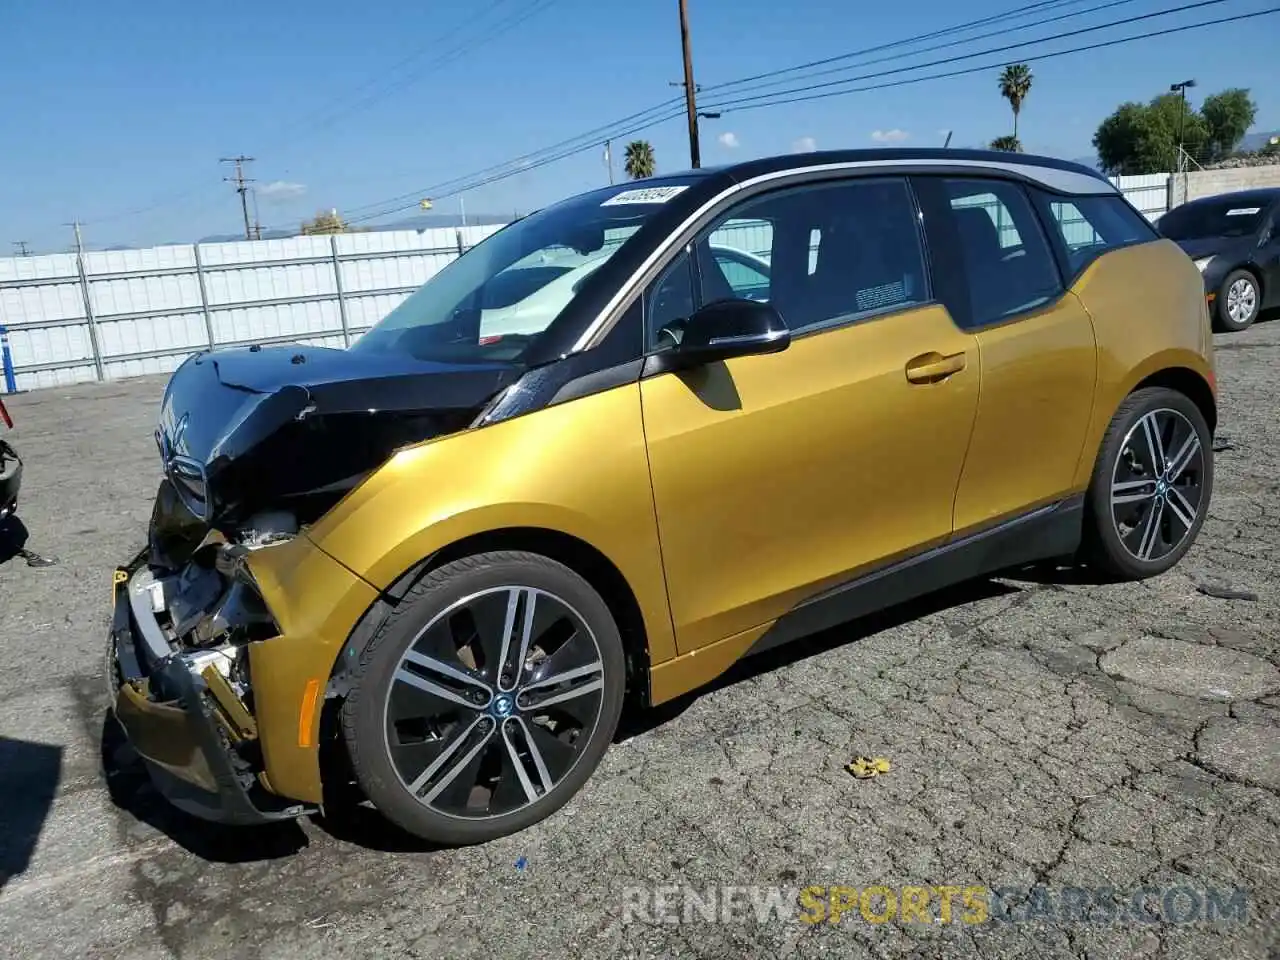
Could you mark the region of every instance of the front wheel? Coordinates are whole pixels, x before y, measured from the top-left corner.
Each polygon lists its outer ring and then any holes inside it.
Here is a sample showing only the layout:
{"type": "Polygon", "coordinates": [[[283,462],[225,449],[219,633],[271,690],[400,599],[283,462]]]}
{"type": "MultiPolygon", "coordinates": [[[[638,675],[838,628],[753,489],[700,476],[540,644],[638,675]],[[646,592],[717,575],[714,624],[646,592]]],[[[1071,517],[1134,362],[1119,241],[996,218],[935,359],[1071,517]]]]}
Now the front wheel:
{"type": "Polygon", "coordinates": [[[1235,270],[1227,276],[1220,287],[1216,300],[1218,328],[1226,332],[1238,332],[1250,327],[1258,315],[1261,299],[1258,283],[1254,275],[1245,270],[1235,270]]]}
{"type": "Polygon", "coordinates": [[[625,661],[619,632],[606,604],[581,576],[547,557],[521,552],[495,552],[465,558],[434,570],[417,583],[362,652],[343,714],[344,733],[358,781],[371,802],[395,824],[429,841],[450,845],[484,842],[521,830],[551,815],[573,796],[596,768],[616,730],[623,703],[625,661]]]}
{"type": "Polygon", "coordinates": [[[1136,580],[1154,576],[1173,567],[1193,544],[1207,513],[1213,485],[1212,437],[1202,412],[1186,395],[1167,388],[1145,388],[1134,392],[1122,403],[1108,428],[1086,497],[1084,552],[1086,560],[1102,571],[1121,580],[1136,580]]]}

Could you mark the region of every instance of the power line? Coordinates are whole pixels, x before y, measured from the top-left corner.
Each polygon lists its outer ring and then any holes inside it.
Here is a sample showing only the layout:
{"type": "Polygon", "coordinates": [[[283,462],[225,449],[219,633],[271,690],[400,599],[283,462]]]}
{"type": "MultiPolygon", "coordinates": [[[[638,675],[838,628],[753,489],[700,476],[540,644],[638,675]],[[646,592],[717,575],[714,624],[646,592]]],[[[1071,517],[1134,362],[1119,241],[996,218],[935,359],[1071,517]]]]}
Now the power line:
{"type": "MultiPolygon", "coordinates": [[[[1017,32],[1038,26],[1087,15],[1107,9],[1135,2],[1135,0],[1109,0],[1103,3],[1081,10],[1069,12],[1019,25],[991,31],[964,38],[924,47],[907,53],[898,53],[863,61],[853,64],[818,70],[799,78],[780,77],[733,90],[734,95],[747,93],[753,90],[762,89],[800,80],[808,81],[818,77],[844,72],[853,69],[899,60],[903,57],[912,57],[1017,32]]],[[[720,88],[735,84],[746,83],[746,81],[731,81],[709,89],[720,88]]]]}
{"type": "MultiPolygon", "coordinates": [[[[325,118],[308,125],[308,132],[305,136],[332,126],[336,120],[370,105],[388,94],[405,88],[417,82],[429,73],[456,60],[475,46],[492,41],[510,31],[548,8],[559,0],[534,0],[523,12],[492,25],[487,33],[467,40],[430,61],[421,68],[397,80],[325,118]]],[[[463,25],[468,27],[508,0],[496,0],[476,18],[463,25]]],[[[416,59],[415,55],[401,62],[407,62],[416,59]]]]}
{"type": "Polygon", "coordinates": [[[547,154],[578,144],[570,154],[580,152],[590,146],[597,146],[602,139],[616,139],[642,128],[618,130],[625,124],[646,124],[651,115],[670,110],[675,104],[684,102],[682,97],[674,97],[645,109],[539,149],[462,176],[446,180],[431,186],[408,192],[381,201],[350,208],[353,213],[402,201],[416,203],[424,197],[444,198],[453,195],[442,192],[478,177],[515,167],[511,176],[532,168],[534,163],[547,154]]]}
{"type": "MultiPolygon", "coordinates": [[[[1116,46],[1148,39],[1255,18],[1280,12],[1280,7],[1267,10],[1178,26],[1047,53],[1024,57],[1031,62],[1116,46]]],[[[757,103],[733,108],[739,110],[754,109],[789,103],[869,91],[970,74],[993,69],[998,63],[891,81],[845,90],[840,90],[757,103]]],[[[478,179],[454,178],[454,193],[477,188],[529,170],[538,168],[598,146],[598,141],[570,146],[511,172],[499,173],[478,179]]],[[[618,137],[626,136],[679,117],[685,112],[682,106],[614,134],[618,137]]],[[[365,222],[408,209],[410,205],[400,205],[354,219],[349,222],[365,222]]],[[[436,191],[433,195],[442,199],[454,194],[436,191]]],[[[394,198],[383,203],[393,203],[402,198],[394,198]]]]}
{"type": "MultiPolygon", "coordinates": [[[[493,174],[479,179],[456,178],[453,187],[429,188],[412,196],[428,195],[436,199],[444,199],[542,167],[588,150],[598,149],[600,143],[596,140],[569,146],[560,151],[533,162],[521,165],[518,169],[493,174]]],[[[629,128],[616,133],[614,137],[626,137],[685,115],[685,107],[681,105],[663,115],[651,118],[629,128]]],[[[350,218],[349,223],[366,222],[409,209],[417,205],[417,201],[407,203],[399,202],[404,198],[396,198],[382,203],[399,203],[399,205],[360,217],[350,218]]]]}
{"type": "Polygon", "coordinates": [[[727,108],[775,96],[782,96],[838,86],[863,80],[873,79],[995,54],[1002,54],[1013,50],[1127,25],[1155,18],[1221,4],[1229,0],[1198,0],[1181,6],[1054,34],[1039,38],[1008,44],[913,65],[894,68],[846,78],[799,86],[769,94],[763,94],[716,102],[714,108],[727,108]]]}
{"type": "MultiPolygon", "coordinates": [[[[469,17],[452,28],[432,37],[431,41],[418,47],[411,53],[370,77],[355,87],[337,101],[341,102],[353,95],[358,95],[375,88],[384,80],[433,50],[439,50],[442,43],[450,39],[474,24],[482,20],[509,0],[493,0],[478,13],[469,17]]],[[[319,111],[309,117],[305,117],[286,127],[282,132],[287,133],[295,129],[304,129],[319,125],[326,125],[333,117],[348,112],[347,107],[340,107],[336,114],[328,111],[319,111]]]]}
{"type": "Polygon", "coordinates": [[[904,46],[952,34],[959,33],[995,22],[1012,19],[1078,3],[1084,0],[1041,0],[1000,13],[919,35],[888,42],[869,47],[784,68],[780,68],[746,77],[711,85],[704,88],[707,92],[787,74],[904,46]]]}
{"type": "MultiPolygon", "coordinates": [[[[779,99],[733,107],[715,106],[727,113],[822,99],[907,85],[932,80],[945,79],[987,71],[1000,66],[1000,61],[962,69],[853,88],[779,99]]],[[[1280,7],[1245,14],[1194,23],[1107,41],[1101,41],[1073,48],[1041,54],[1034,54],[1021,58],[1026,62],[1037,62],[1063,56],[1121,45],[1142,40],[1170,35],[1204,27],[1210,27],[1280,13],[1280,7]]]]}

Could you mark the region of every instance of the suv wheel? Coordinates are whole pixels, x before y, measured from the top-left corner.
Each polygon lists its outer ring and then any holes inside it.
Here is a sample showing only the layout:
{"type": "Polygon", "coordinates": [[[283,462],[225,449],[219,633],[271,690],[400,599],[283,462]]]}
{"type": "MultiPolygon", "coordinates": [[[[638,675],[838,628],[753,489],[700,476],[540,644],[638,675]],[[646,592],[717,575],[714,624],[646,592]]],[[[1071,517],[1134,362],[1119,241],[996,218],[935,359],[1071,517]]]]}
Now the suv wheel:
{"type": "Polygon", "coordinates": [[[1209,507],[1213,481],[1212,437],[1200,409],[1185,395],[1167,388],[1144,388],[1133,393],[1122,403],[1108,428],[1087,494],[1084,545],[1085,558],[1106,573],[1123,580],[1135,580],[1157,575],[1174,566],[1193,544],[1209,507]]]}
{"type": "Polygon", "coordinates": [[[1250,326],[1258,315],[1261,298],[1256,278],[1247,270],[1235,270],[1225,278],[1216,298],[1218,328],[1227,332],[1239,332],[1250,326]]]}
{"type": "Polygon", "coordinates": [[[625,662],[619,632],[605,603],[586,581],[568,568],[540,555],[518,552],[496,552],[468,557],[434,570],[416,584],[363,650],[343,713],[344,733],[358,782],[377,809],[405,830],[435,843],[455,845],[483,842],[526,828],[558,810],[588,780],[614,735],[623,704],[625,662]]]}

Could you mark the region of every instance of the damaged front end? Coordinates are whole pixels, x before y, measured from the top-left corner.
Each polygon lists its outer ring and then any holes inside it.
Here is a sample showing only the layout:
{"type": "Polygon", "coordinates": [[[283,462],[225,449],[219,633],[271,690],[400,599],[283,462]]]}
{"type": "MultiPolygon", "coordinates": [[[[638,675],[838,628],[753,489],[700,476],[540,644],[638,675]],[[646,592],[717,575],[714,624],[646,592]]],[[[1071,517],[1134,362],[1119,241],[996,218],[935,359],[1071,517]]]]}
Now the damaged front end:
{"type": "Polygon", "coordinates": [[[250,824],[297,816],[317,806],[323,796],[318,761],[319,715],[334,663],[355,624],[376,599],[378,592],[313,544],[304,529],[403,446],[467,427],[484,404],[515,375],[509,365],[479,364],[459,366],[317,348],[283,347],[194,354],[172,375],[162,400],[156,436],[164,478],[157,493],[145,551],[116,572],[108,675],[116,716],[163,794],[184,810],[207,819],[250,824]]]}
{"type": "Polygon", "coordinates": [[[229,542],[217,532],[207,535],[179,571],[154,566],[148,561],[154,546],[114,573],[114,605],[107,668],[108,685],[117,718],[160,792],[182,810],[205,819],[244,825],[293,818],[312,810],[308,805],[283,799],[269,789],[256,719],[249,646],[278,637],[280,630],[243,561],[250,544],[229,542]]]}

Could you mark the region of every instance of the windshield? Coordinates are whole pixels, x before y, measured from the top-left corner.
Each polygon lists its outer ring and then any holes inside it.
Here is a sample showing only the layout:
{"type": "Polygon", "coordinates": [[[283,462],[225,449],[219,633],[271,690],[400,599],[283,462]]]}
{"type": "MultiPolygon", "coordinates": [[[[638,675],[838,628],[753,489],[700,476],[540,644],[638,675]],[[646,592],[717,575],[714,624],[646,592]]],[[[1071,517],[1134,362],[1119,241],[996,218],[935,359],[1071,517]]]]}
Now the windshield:
{"type": "Polygon", "coordinates": [[[406,353],[422,360],[450,362],[517,362],[568,305],[588,277],[604,263],[671,197],[685,188],[685,184],[670,183],[638,189],[624,186],[577,196],[516,221],[457,258],[397,306],[353,345],[352,350],[406,353]]]}
{"type": "Polygon", "coordinates": [[[1163,237],[1174,240],[1185,240],[1216,237],[1240,237],[1252,235],[1260,226],[1268,205],[1265,201],[1235,199],[1192,203],[1177,207],[1165,214],[1158,223],[1158,228],[1163,237]]]}

